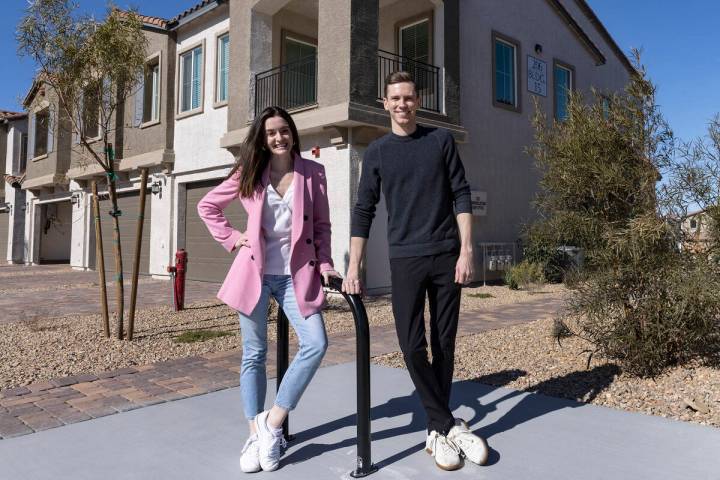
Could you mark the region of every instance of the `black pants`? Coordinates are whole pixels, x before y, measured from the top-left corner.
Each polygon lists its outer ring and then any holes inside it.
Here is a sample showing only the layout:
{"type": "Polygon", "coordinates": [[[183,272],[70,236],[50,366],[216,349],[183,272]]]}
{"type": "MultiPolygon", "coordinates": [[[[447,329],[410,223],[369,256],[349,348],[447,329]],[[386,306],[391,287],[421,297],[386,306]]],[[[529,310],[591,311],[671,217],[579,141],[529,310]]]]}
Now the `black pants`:
{"type": "Polygon", "coordinates": [[[428,430],[435,430],[445,435],[454,424],[454,419],[449,408],[449,401],[453,375],[455,343],[460,303],[461,286],[454,282],[457,253],[444,253],[436,255],[391,259],[392,303],[398,340],[410,375],[427,415],[428,430]],[[426,293],[429,300],[432,364],[428,361],[424,310],[426,293]]]}

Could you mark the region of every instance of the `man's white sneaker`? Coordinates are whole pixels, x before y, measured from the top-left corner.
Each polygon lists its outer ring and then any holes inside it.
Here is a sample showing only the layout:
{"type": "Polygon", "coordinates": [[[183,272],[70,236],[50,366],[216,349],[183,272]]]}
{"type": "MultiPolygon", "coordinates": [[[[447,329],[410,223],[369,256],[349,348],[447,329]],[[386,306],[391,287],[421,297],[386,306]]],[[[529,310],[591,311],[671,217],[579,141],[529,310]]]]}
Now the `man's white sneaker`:
{"type": "Polygon", "coordinates": [[[457,470],[463,466],[460,450],[456,445],[445,436],[433,430],[428,436],[426,442],[426,452],[434,457],[436,465],[440,468],[447,471],[457,470]]]}
{"type": "Polygon", "coordinates": [[[261,468],[265,471],[275,471],[279,466],[279,460],[287,444],[282,434],[276,436],[267,424],[267,418],[270,411],[264,411],[255,417],[256,430],[258,435],[259,461],[261,468]]]}
{"type": "Polygon", "coordinates": [[[487,443],[483,438],[476,435],[471,431],[466,423],[460,419],[456,419],[456,425],[448,432],[448,439],[459,447],[465,457],[472,462],[483,466],[488,460],[489,450],[487,443]]]}
{"type": "Polygon", "coordinates": [[[242,450],[240,462],[241,471],[245,473],[252,473],[259,472],[261,468],[259,457],[258,438],[256,434],[252,434],[247,440],[242,450]]]}

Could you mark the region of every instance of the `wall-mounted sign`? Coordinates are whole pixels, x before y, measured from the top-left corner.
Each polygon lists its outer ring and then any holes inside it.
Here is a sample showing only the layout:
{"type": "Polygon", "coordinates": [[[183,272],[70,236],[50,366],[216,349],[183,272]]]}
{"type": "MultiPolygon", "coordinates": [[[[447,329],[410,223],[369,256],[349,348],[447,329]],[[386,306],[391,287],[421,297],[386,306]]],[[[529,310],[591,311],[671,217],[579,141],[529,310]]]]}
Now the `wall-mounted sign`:
{"type": "Polygon", "coordinates": [[[528,75],[527,79],[528,91],[543,96],[547,96],[547,63],[528,54],[527,59],[527,69],[528,75]]]}
{"type": "Polygon", "coordinates": [[[487,193],[479,191],[471,191],[472,214],[476,216],[485,216],[487,212],[487,193]]]}

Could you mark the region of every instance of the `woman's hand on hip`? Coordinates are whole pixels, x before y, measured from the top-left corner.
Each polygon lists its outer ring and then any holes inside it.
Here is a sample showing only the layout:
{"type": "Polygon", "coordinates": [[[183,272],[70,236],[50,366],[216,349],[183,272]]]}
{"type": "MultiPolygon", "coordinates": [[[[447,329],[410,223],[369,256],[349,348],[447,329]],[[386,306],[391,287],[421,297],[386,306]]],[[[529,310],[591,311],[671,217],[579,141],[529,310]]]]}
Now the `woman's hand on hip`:
{"type": "Polygon", "coordinates": [[[247,236],[245,233],[241,233],[233,248],[233,252],[234,251],[244,246],[249,248],[249,241],[247,236]]]}

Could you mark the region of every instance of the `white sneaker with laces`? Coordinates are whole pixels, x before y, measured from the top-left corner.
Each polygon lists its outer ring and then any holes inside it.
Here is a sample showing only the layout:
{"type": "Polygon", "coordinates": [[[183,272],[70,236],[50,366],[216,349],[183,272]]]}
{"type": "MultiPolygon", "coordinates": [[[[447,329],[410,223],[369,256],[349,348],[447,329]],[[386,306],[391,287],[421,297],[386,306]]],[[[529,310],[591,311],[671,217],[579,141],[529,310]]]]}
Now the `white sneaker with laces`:
{"type": "Polygon", "coordinates": [[[261,468],[265,471],[275,471],[279,466],[279,461],[287,444],[282,434],[276,435],[272,432],[267,424],[267,418],[270,411],[264,411],[255,417],[256,430],[258,435],[259,461],[261,468]]]}
{"type": "Polygon", "coordinates": [[[245,473],[252,473],[259,472],[261,469],[259,458],[258,437],[256,434],[252,434],[247,440],[242,450],[240,461],[241,471],[245,473]]]}
{"type": "Polygon", "coordinates": [[[489,448],[486,441],[481,437],[472,433],[466,422],[460,419],[456,419],[456,425],[448,432],[448,439],[458,446],[466,458],[472,462],[482,466],[487,462],[489,453],[489,448]]]}
{"type": "Polygon", "coordinates": [[[448,471],[457,470],[463,466],[460,450],[456,445],[445,436],[433,430],[431,431],[426,440],[426,452],[433,456],[436,464],[439,468],[448,471]]]}

